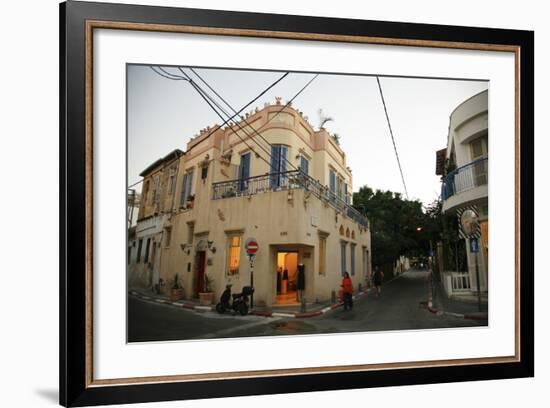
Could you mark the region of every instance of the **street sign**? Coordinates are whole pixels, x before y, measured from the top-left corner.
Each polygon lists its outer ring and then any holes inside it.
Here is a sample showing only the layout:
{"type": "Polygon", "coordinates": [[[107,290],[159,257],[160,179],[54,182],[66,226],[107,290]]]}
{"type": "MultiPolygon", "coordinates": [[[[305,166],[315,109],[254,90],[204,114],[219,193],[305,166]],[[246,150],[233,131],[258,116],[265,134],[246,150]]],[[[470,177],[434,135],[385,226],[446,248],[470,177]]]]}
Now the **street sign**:
{"type": "MultiPolygon", "coordinates": [[[[250,286],[254,289],[254,261],[256,254],[258,251],[259,247],[258,243],[256,239],[251,237],[246,240],[245,245],[245,249],[249,258],[250,262],[250,286]]],[[[253,292],[250,296],[250,308],[253,309],[254,303],[254,297],[253,292]]]]}
{"type": "Polygon", "coordinates": [[[248,255],[254,255],[258,252],[259,246],[257,240],[254,238],[248,238],[245,244],[245,248],[248,255]]]}
{"type": "Polygon", "coordinates": [[[477,238],[473,237],[474,238],[470,238],[469,243],[470,241],[470,252],[475,253],[479,252],[479,242],[477,238]]]}

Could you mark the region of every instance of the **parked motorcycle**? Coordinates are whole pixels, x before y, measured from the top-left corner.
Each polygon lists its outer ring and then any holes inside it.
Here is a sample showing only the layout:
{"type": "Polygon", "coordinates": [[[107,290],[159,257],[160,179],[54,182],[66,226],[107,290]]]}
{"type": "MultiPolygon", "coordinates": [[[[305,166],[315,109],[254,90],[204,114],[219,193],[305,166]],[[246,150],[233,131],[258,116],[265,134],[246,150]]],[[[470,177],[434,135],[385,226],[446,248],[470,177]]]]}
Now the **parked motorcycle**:
{"type": "Polygon", "coordinates": [[[216,311],[221,314],[228,310],[232,310],[238,313],[243,316],[248,314],[249,306],[248,307],[249,300],[249,296],[254,292],[254,288],[247,286],[243,287],[242,292],[233,294],[231,292],[231,285],[227,285],[225,290],[222,294],[220,298],[220,302],[216,304],[216,311]]]}

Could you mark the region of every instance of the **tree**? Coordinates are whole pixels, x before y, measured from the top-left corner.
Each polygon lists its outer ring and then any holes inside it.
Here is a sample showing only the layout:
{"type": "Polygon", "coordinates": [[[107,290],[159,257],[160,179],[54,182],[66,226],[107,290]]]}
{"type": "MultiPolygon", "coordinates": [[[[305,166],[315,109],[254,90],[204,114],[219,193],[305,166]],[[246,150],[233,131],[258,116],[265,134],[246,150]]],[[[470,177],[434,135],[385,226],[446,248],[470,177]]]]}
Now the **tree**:
{"type": "Polygon", "coordinates": [[[374,264],[382,266],[394,263],[400,255],[413,256],[427,256],[430,246],[430,240],[439,233],[439,216],[436,209],[424,212],[421,201],[404,199],[401,194],[389,191],[375,190],[367,186],[363,186],[353,197],[354,207],[368,217],[371,223],[372,259],[374,264]]]}

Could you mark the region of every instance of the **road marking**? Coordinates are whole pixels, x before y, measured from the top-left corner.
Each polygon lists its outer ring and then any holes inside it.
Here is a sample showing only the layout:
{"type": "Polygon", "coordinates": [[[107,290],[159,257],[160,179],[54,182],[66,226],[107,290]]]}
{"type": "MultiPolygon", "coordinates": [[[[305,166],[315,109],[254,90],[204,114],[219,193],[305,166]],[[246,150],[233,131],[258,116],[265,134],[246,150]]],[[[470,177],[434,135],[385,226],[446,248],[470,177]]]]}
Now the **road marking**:
{"type": "Polygon", "coordinates": [[[290,317],[292,318],[296,316],[294,314],[286,313],[275,312],[271,314],[273,315],[271,316],[275,317],[279,317],[284,318],[290,317]]]}
{"type": "Polygon", "coordinates": [[[203,335],[192,338],[195,339],[205,339],[216,338],[233,333],[234,332],[247,329],[258,326],[263,325],[280,320],[282,318],[273,318],[269,319],[258,317],[259,320],[246,324],[221,330],[216,332],[203,335]]]}

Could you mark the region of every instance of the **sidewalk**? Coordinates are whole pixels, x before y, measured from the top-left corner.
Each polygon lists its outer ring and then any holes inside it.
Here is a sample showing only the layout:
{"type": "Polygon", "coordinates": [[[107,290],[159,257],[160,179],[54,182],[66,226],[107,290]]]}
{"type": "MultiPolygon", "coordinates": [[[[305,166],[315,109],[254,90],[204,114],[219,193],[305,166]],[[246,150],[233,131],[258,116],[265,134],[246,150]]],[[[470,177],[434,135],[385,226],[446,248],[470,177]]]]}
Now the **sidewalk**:
{"type": "Polygon", "coordinates": [[[488,320],[488,305],[486,297],[482,299],[481,308],[481,312],[478,308],[477,299],[465,299],[449,298],[444,289],[441,282],[435,282],[433,289],[433,299],[431,299],[431,306],[429,306],[429,310],[433,313],[450,315],[461,318],[479,320],[488,320]]]}
{"type": "MultiPolygon", "coordinates": [[[[295,305],[267,307],[254,307],[249,314],[258,316],[269,317],[306,318],[319,316],[343,305],[343,301],[337,300],[336,303],[325,302],[319,303],[310,303],[306,304],[306,311],[302,313],[300,304],[295,305]]],[[[215,304],[207,306],[200,305],[198,300],[189,300],[171,301],[167,295],[154,293],[150,289],[132,288],[128,290],[128,296],[134,296],[141,299],[193,310],[202,311],[215,311],[215,304]]],[[[370,289],[365,289],[355,295],[354,300],[366,293],[370,292],[370,289]]]]}

